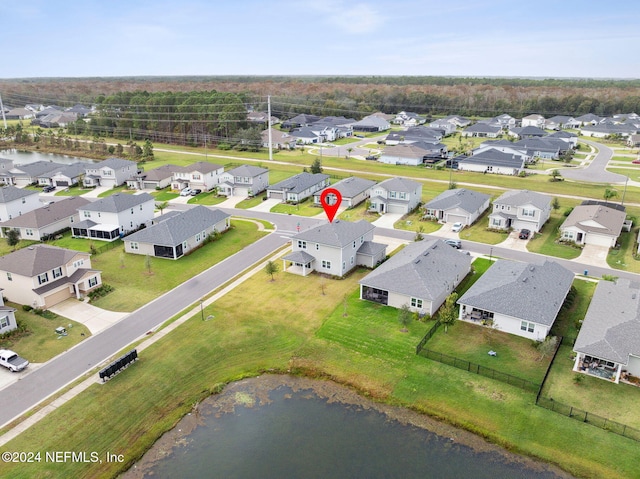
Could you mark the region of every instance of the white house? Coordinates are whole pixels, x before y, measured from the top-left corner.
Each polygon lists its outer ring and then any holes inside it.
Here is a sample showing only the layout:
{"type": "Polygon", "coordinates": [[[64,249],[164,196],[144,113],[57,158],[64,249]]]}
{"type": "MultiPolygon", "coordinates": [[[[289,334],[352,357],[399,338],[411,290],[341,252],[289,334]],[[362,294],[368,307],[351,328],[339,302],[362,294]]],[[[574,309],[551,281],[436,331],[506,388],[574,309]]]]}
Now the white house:
{"type": "Polygon", "coordinates": [[[85,187],[95,187],[99,186],[112,188],[123,184],[131,177],[138,172],[138,168],[137,163],[119,158],[109,158],[98,163],[86,166],[85,171],[85,175],[83,181],[85,187]]]}
{"type": "Polygon", "coordinates": [[[346,274],[358,265],[372,268],[385,259],[386,245],[373,242],[373,238],[375,227],[370,223],[363,220],[354,223],[338,220],[302,232],[292,237],[292,252],[283,257],[283,270],[305,276],[314,271],[340,277],[346,274]]]}
{"type": "Polygon", "coordinates": [[[383,181],[372,187],[369,194],[371,203],[368,210],[383,213],[406,214],[414,210],[421,203],[422,184],[418,182],[405,178],[395,177],[383,181]]]}
{"type": "Polygon", "coordinates": [[[467,171],[511,175],[518,175],[524,168],[525,161],[522,156],[502,152],[494,148],[491,148],[487,150],[468,157],[460,157],[458,160],[458,170],[467,171]]]}
{"type": "Polygon", "coordinates": [[[101,272],[92,268],[89,253],[70,250],[42,244],[37,244],[16,251],[0,257],[0,288],[4,289],[3,294],[11,301],[36,308],[49,308],[66,299],[74,297],[80,299],[87,293],[101,285],[101,272]]]}
{"type": "Polygon", "coordinates": [[[16,309],[8,306],[5,306],[3,297],[4,293],[0,289],[0,335],[7,333],[13,330],[17,329],[17,322],[15,317],[15,313],[16,309]]]}
{"type": "Polygon", "coordinates": [[[451,247],[438,238],[434,240],[413,242],[409,244],[365,277],[360,282],[360,298],[401,309],[405,304],[413,311],[423,314],[433,315],[449,295],[470,271],[471,257],[451,247]]]}
{"type": "Polygon", "coordinates": [[[429,143],[420,141],[408,144],[400,144],[392,146],[387,146],[383,151],[378,161],[388,164],[405,165],[409,165],[416,166],[423,165],[427,162],[434,162],[430,160],[438,161],[447,157],[447,146],[441,143],[429,143]]]}
{"type": "Polygon", "coordinates": [[[544,116],[537,114],[532,114],[522,118],[522,127],[533,126],[533,127],[544,128],[545,120],[544,116]]]}
{"type": "Polygon", "coordinates": [[[218,194],[226,196],[241,196],[245,197],[254,196],[266,190],[269,185],[269,170],[265,168],[249,165],[242,165],[229,170],[220,175],[220,182],[218,186],[218,194]]]}
{"type": "Polygon", "coordinates": [[[451,189],[443,192],[427,203],[425,205],[425,217],[435,218],[439,221],[446,223],[451,223],[460,222],[465,225],[472,225],[484,211],[489,207],[490,199],[490,195],[471,190],[463,189],[451,189]]]}
{"type": "Polygon", "coordinates": [[[102,198],[79,208],[80,222],[71,226],[73,237],[87,238],[108,241],[112,241],[149,223],[154,217],[155,202],[153,197],[147,193],[136,195],[121,193],[102,198]]]}
{"type": "Polygon", "coordinates": [[[560,227],[561,239],[571,241],[579,245],[587,244],[614,247],[621,232],[626,218],[626,212],[624,206],[594,201],[586,201],[575,207],[560,227]]]}
{"type": "Polygon", "coordinates": [[[511,229],[518,230],[527,229],[534,232],[539,232],[545,222],[549,219],[551,211],[551,199],[549,196],[526,190],[511,190],[504,193],[493,202],[493,210],[489,217],[489,228],[494,229],[511,229]]]}
{"type": "MultiPolygon", "coordinates": [[[[369,196],[370,190],[377,182],[357,177],[350,177],[339,181],[329,187],[338,191],[342,196],[341,207],[351,208],[366,200],[369,196]]],[[[326,188],[313,194],[314,195],[314,203],[320,206],[322,193],[326,188]]]]}
{"type": "Polygon", "coordinates": [[[318,173],[315,174],[304,172],[267,187],[267,198],[280,199],[287,202],[298,203],[311,196],[316,192],[323,189],[329,185],[329,175],[318,173]]]}
{"type": "Polygon", "coordinates": [[[460,308],[459,319],[480,324],[486,324],[500,331],[538,341],[543,341],[547,336],[572,285],[574,274],[557,263],[546,260],[542,265],[508,260],[498,260],[476,281],[458,301],[460,308]]]}
{"type": "Polygon", "coordinates": [[[38,192],[34,190],[22,189],[9,185],[0,188],[0,221],[6,221],[38,208],[43,205],[40,201],[38,192]]]}
{"type": "Polygon", "coordinates": [[[175,190],[181,190],[187,187],[194,189],[201,189],[204,191],[209,191],[218,186],[220,176],[225,172],[223,166],[207,162],[197,162],[185,167],[175,167],[173,173],[173,179],[170,187],[175,190]]]}
{"type": "Polygon", "coordinates": [[[131,178],[127,179],[127,184],[128,188],[142,190],[147,190],[162,189],[170,186],[173,178],[173,172],[180,167],[171,164],[167,164],[148,171],[140,171],[134,174],[131,178]]]}

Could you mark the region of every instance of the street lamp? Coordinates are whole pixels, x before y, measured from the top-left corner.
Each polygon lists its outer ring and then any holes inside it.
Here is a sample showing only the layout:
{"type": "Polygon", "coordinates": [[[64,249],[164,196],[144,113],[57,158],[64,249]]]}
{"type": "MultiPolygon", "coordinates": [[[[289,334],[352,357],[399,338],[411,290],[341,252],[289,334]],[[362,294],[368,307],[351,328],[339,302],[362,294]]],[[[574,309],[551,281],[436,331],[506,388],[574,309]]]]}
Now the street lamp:
{"type": "Polygon", "coordinates": [[[205,319],[204,316],[204,312],[203,307],[204,299],[200,299],[200,305],[202,321],[206,320],[205,319]]]}

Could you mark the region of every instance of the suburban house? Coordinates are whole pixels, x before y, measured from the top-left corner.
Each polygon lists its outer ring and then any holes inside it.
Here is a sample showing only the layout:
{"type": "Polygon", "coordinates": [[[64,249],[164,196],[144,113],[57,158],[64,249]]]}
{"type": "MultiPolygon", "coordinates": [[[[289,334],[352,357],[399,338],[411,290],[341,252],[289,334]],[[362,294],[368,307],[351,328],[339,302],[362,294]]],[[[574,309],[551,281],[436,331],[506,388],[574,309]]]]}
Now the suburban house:
{"type": "Polygon", "coordinates": [[[385,259],[386,251],[386,245],[373,242],[373,238],[375,227],[370,223],[366,221],[351,222],[337,220],[302,232],[292,237],[292,252],[283,257],[283,270],[306,276],[313,271],[339,277],[343,276],[357,266],[361,265],[372,268],[385,259]]]}
{"type": "Polygon", "coordinates": [[[7,230],[11,229],[18,230],[21,238],[27,240],[41,241],[52,235],[59,233],[69,228],[74,224],[80,223],[78,209],[90,203],[90,201],[80,196],[71,196],[33,210],[0,223],[0,235],[6,237],[7,230]]]}
{"type": "MultiPolygon", "coordinates": [[[[272,148],[280,150],[284,149],[289,150],[295,149],[296,143],[296,139],[288,133],[283,131],[271,128],[271,142],[272,148]]],[[[268,149],[269,145],[269,130],[265,130],[261,132],[262,146],[268,149]]]]}
{"type": "Polygon", "coordinates": [[[457,128],[456,124],[445,119],[439,119],[433,121],[429,123],[429,127],[439,129],[444,131],[446,136],[455,132],[457,128]]]}
{"type": "Polygon", "coordinates": [[[555,131],[542,138],[548,141],[549,140],[561,140],[568,144],[571,149],[576,149],[578,141],[578,137],[575,133],[562,130],[558,131],[555,131]]]}
{"type": "Polygon", "coordinates": [[[148,171],[140,171],[135,173],[131,178],[127,179],[127,187],[131,189],[146,190],[162,189],[170,186],[173,178],[173,173],[178,167],[175,165],[167,164],[148,171]]]}
{"type": "Polygon", "coordinates": [[[601,122],[602,118],[596,115],[591,113],[587,113],[574,119],[578,122],[580,122],[580,126],[588,124],[595,125],[601,122]]]}
{"type": "Polygon", "coordinates": [[[490,201],[490,195],[466,189],[451,189],[443,192],[430,201],[425,206],[425,218],[432,218],[445,223],[451,223],[460,222],[465,225],[472,225],[484,211],[489,207],[490,201]]]}
{"type": "Polygon", "coordinates": [[[124,184],[129,178],[138,173],[138,167],[135,162],[118,158],[108,158],[106,160],[87,166],[85,170],[85,175],[83,181],[84,187],[95,187],[99,186],[113,188],[124,184]]]}
{"type": "Polygon", "coordinates": [[[579,245],[596,245],[614,247],[621,232],[626,218],[626,210],[624,206],[615,204],[593,201],[585,201],[580,205],[576,206],[565,220],[560,227],[561,239],[573,242],[579,245]]]}
{"type": "MultiPolygon", "coordinates": [[[[356,177],[348,177],[330,186],[330,188],[335,189],[340,192],[342,198],[341,207],[351,208],[366,200],[369,196],[370,190],[376,183],[375,181],[356,177]]],[[[320,198],[323,190],[314,193],[314,203],[320,205],[321,203],[320,198]]]]}
{"type": "Polygon", "coordinates": [[[428,143],[439,143],[442,139],[444,134],[442,130],[424,126],[412,126],[403,131],[393,131],[389,133],[385,139],[385,144],[391,146],[401,144],[407,144],[419,142],[428,143]]]}
{"type": "Polygon", "coordinates": [[[42,206],[39,197],[38,191],[18,188],[13,185],[0,187],[0,221],[6,221],[36,209],[42,206]]]}
{"type": "Polygon", "coordinates": [[[360,298],[397,308],[407,305],[413,311],[423,314],[433,315],[449,295],[470,271],[471,257],[451,247],[439,239],[410,243],[384,263],[359,281],[360,287],[360,298]]]}
{"type": "Polygon", "coordinates": [[[321,119],[319,116],[307,114],[300,114],[290,119],[286,120],[282,122],[282,128],[289,130],[294,128],[298,128],[311,125],[321,119]]]}
{"type": "Polygon", "coordinates": [[[187,187],[194,189],[201,189],[204,191],[210,191],[218,185],[220,176],[225,172],[223,166],[207,162],[197,162],[185,167],[175,167],[173,173],[173,179],[170,187],[175,190],[181,190],[187,187]]]}
{"type": "Polygon", "coordinates": [[[619,135],[623,137],[627,137],[630,135],[640,133],[640,128],[630,125],[624,124],[600,123],[596,125],[587,124],[580,127],[580,135],[599,138],[603,138],[612,135],[619,135]]]}
{"type": "Polygon", "coordinates": [[[400,144],[393,146],[387,146],[383,151],[378,161],[385,164],[408,165],[417,166],[442,160],[447,157],[447,146],[441,143],[429,143],[420,141],[408,144],[400,144]]]}
{"type": "Polygon", "coordinates": [[[298,203],[311,196],[316,192],[323,189],[329,185],[329,175],[318,173],[315,174],[304,172],[286,179],[267,188],[267,198],[279,199],[286,202],[298,203]]]}
{"type": "Polygon", "coordinates": [[[387,213],[402,214],[406,214],[418,207],[421,201],[422,189],[422,184],[418,182],[405,178],[399,177],[395,177],[383,181],[370,188],[370,202],[369,211],[374,211],[382,214],[387,213]]]}
{"type": "MultiPolygon", "coordinates": [[[[88,163],[78,162],[60,168],[49,174],[46,179],[50,185],[58,187],[67,187],[77,185],[82,183],[88,163]]],[[[39,179],[39,184],[44,183],[39,179]]]]}
{"type": "Polygon", "coordinates": [[[544,116],[537,114],[532,114],[522,118],[522,127],[532,126],[540,128],[544,127],[545,120],[544,116]]]}
{"type": "Polygon", "coordinates": [[[546,195],[531,191],[525,190],[511,190],[504,193],[493,202],[493,210],[489,216],[489,228],[504,230],[511,229],[518,230],[527,229],[533,232],[539,232],[544,224],[549,219],[551,212],[551,198],[546,195]]]}
{"type": "Polygon", "coordinates": [[[4,185],[12,184],[12,176],[9,171],[13,168],[13,161],[9,159],[4,158],[0,158],[0,184],[6,184],[4,185]]]}
{"type": "Polygon", "coordinates": [[[238,196],[247,197],[254,196],[266,190],[269,185],[269,170],[265,168],[249,165],[241,165],[225,172],[220,175],[218,189],[218,194],[226,196],[238,196]]]}
{"type": "Polygon", "coordinates": [[[385,131],[391,128],[389,121],[382,117],[374,114],[364,117],[363,119],[352,124],[353,131],[364,132],[378,132],[385,131]]]}
{"type": "Polygon", "coordinates": [[[489,325],[500,331],[539,341],[543,341],[547,336],[572,285],[574,274],[557,263],[547,260],[542,265],[506,260],[498,260],[476,281],[458,301],[460,308],[459,319],[489,325]]]}
{"type": "Polygon", "coordinates": [[[488,140],[483,142],[480,146],[474,149],[472,153],[474,155],[479,155],[493,149],[512,155],[520,157],[527,163],[531,162],[533,158],[527,151],[526,147],[516,146],[516,144],[507,140],[488,140]]]}
{"type": "Polygon", "coordinates": [[[519,139],[530,138],[538,137],[538,138],[547,136],[547,132],[539,127],[533,126],[526,126],[522,127],[516,127],[509,130],[508,133],[510,136],[514,136],[519,139]]]}
{"type": "Polygon", "coordinates": [[[626,279],[618,279],[614,282],[601,280],[597,285],[574,346],[573,350],[577,353],[573,370],[617,383],[626,381],[629,375],[640,378],[640,287],[637,282],[632,282],[626,279]]]}
{"type": "Polygon", "coordinates": [[[289,134],[295,140],[297,144],[312,144],[321,143],[326,140],[326,133],[322,131],[315,130],[310,127],[303,127],[292,130],[289,134]]]}
{"type": "Polygon", "coordinates": [[[230,226],[230,215],[217,209],[212,209],[199,205],[195,207],[181,212],[173,211],[159,217],[154,220],[152,225],[131,234],[124,239],[125,252],[136,254],[147,255],[160,258],[177,259],[203,245],[210,235],[226,231],[230,226]]]}
{"type": "MultiPolygon", "coordinates": [[[[59,163],[44,161],[37,161],[32,163],[17,165],[10,169],[8,173],[10,178],[10,183],[19,186],[24,186],[34,184],[39,184],[39,177],[48,177],[53,174],[59,169],[65,167],[65,165],[59,163]]],[[[49,183],[48,179],[41,184],[45,185],[49,183]]]]}
{"type": "Polygon", "coordinates": [[[16,251],[0,257],[0,288],[4,289],[3,294],[11,301],[36,308],[49,308],[66,299],[74,297],[80,299],[87,293],[101,285],[101,272],[91,268],[90,254],[42,244],[37,244],[16,251]]]}
{"type": "Polygon", "coordinates": [[[462,156],[457,158],[458,166],[458,170],[488,173],[492,173],[510,175],[517,175],[524,170],[525,159],[519,155],[505,153],[495,148],[491,148],[478,153],[475,153],[471,156],[462,156]]]}
{"type": "Polygon", "coordinates": [[[79,208],[80,222],[72,225],[72,237],[87,238],[108,241],[112,241],[149,223],[154,217],[155,202],[153,197],[147,193],[135,195],[123,193],[111,195],[90,203],[79,208]]]}
{"type": "Polygon", "coordinates": [[[507,114],[502,114],[495,117],[488,121],[489,124],[497,125],[504,129],[510,129],[516,127],[517,121],[515,118],[507,114]]]}
{"type": "Polygon", "coordinates": [[[460,132],[462,136],[497,138],[502,132],[502,127],[490,125],[485,123],[476,123],[476,124],[469,126],[460,132]]]}
{"type": "Polygon", "coordinates": [[[401,111],[397,114],[396,118],[391,123],[407,126],[415,126],[420,125],[426,122],[426,119],[414,112],[401,111]]]}
{"type": "Polygon", "coordinates": [[[632,147],[632,148],[640,146],[640,134],[630,134],[627,140],[627,146],[632,147]]]}
{"type": "Polygon", "coordinates": [[[4,293],[0,289],[0,335],[7,333],[17,328],[17,322],[15,317],[15,313],[16,309],[8,306],[5,306],[3,297],[4,293]]]}
{"type": "Polygon", "coordinates": [[[581,126],[581,122],[572,117],[568,116],[561,115],[557,115],[545,120],[544,128],[552,130],[560,130],[564,128],[570,129],[573,128],[578,128],[581,126]]]}

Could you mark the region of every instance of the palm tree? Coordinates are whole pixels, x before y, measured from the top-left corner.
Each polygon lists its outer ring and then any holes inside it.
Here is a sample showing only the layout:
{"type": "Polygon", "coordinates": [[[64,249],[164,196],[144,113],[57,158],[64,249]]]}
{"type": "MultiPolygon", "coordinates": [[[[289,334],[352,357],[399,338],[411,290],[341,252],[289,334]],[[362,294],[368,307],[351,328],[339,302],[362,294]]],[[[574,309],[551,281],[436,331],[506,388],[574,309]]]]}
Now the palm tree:
{"type": "Polygon", "coordinates": [[[603,196],[604,196],[605,201],[608,203],[609,198],[610,199],[618,196],[618,193],[616,189],[610,188],[606,188],[603,196]]]}

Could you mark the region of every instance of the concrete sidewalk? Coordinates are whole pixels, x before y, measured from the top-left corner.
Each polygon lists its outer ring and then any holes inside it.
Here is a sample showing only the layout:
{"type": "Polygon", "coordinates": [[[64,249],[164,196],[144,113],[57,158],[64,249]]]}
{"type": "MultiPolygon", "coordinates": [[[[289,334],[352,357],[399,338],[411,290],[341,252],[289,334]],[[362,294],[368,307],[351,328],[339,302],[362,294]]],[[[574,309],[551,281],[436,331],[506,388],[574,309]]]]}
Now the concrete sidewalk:
{"type": "Polygon", "coordinates": [[[84,325],[90,330],[91,334],[95,334],[109,327],[129,314],[128,312],[115,312],[102,309],[94,306],[84,301],[80,301],[74,298],[70,298],[48,309],[59,315],[80,323],[84,325]]]}

